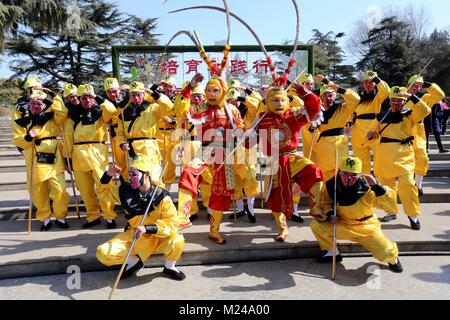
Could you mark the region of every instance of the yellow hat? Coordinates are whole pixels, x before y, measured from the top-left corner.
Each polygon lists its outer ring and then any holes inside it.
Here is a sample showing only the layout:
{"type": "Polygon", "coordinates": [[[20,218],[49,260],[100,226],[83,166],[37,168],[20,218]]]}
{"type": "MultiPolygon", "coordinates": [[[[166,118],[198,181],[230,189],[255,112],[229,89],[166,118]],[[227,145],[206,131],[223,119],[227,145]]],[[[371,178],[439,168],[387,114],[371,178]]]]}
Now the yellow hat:
{"type": "Polygon", "coordinates": [[[71,83],[68,83],[64,85],[64,88],[63,97],[67,97],[72,94],[77,94],[77,87],[71,83]]]}
{"type": "Polygon", "coordinates": [[[323,85],[320,90],[320,96],[321,96],[326,93],[328,92],[331,93],[335,93],[335,92],[332,88],[327,85],[323,85]]]}
{"type": "Polygon", "coordinates": [[[142,82],[134,81],[130,84],[130,92],[144,92],[144,84],[142,82]]]}
{"type": "Polygon", "coordinates": [[[24,88],[26,89],[34,87],[41,87],[42,85],[40,81],[37,77],[31,77],[27,79],[24,84],[24,88]]]}
{"type": "Polygon", "coordinates": [[[350,156],[343,158],[339,167],[340,170],[344,172],[348,172],[352,173],[359,174],[362,172],[362,163],[360,159],[356,157],[350,156]]]}
{"type": "Polygon", "coordinates": [[[229,88],[240,88],[241,84],[240,86],[240,81],[238,80],[230,80],[229,82],[228,80],[228,84],[227,82],[229,88]]]}
{"type": "Polygon", "coordinates": [[[106,78],[104,81],[104,90],[107,91],[111,89],[121,88],[120,87],[118,81],[116,78],[106,78]]]}
{"type": "Polygon", "coordinates": [[[139,155],[132,160],[130,164],[130,167],[132,167],[143,172],[149,172],[152,167],[154,166],[151,161],[149,156],[145,155],[139,155]]]}
{"type": "Polygon", "coordinates": [[[303,85],[308,82],[313,83],[314,83],[314,79],[312,75],[312,74],[307,73],[307,74],[302,75],[299,80],[300,84],[303,85]]]}
{"type": "Polygon", "coordinates": [[[79,96],[88,95],[95,96],[95,94],[93,86],[89,84],[83,84],[79,86],[77,91],[78,95],[79,96]]]}
{"type": "Polygon", "coordinates": [[[204,95],[204,90],[202,86],[200,85],[198,85],[193,89],[192,94],[200,94],[204,95]]]}
{"type": "Polygon", "coordinates": [[[239,96],[240,95],[239,90],[235,89],[237,88],[231,87],[228,91],[226,98],[226,100],[228,100],[237,99],[239,96]]]}
{"type": "Polygon", "coordinates": [[[398,96],[399,93],[407,93],[407,88],[403,87],[395,86],[393,87],[392,87],[389,95],[389,99],[400,99],[407,100],[407,98],[402,96],[398,96]]]}
{"type": "Polygon", "coordinates": [[[171,84],[172,85],[176,86],[176,79],[174,77],[167,75],[166,76],[165,75],[161,81],[161,83],[171,84]]]}
{"type": "Polygon", "coordinates": [[[40,90],[33,90],[30,96],[31,101],[32,100],[35,99],[44,100],[47,96],[47,95],[44,91],[40,90]]]}
{"type": "Polygon", "coordinates": [[[379,75],[374,71],[370,70],[368,70],[364,72],[361,80],[363,81],[366,80],[371,80],[379,75]]]}
{"type": "Polygon", "coordinates": [[[423,84],[424,82],[424,81],[423,77],[422,77],[418,75],[413,75],[408,81],[408,86],[410,86],[415,83],[418,83],[423,84]]]}

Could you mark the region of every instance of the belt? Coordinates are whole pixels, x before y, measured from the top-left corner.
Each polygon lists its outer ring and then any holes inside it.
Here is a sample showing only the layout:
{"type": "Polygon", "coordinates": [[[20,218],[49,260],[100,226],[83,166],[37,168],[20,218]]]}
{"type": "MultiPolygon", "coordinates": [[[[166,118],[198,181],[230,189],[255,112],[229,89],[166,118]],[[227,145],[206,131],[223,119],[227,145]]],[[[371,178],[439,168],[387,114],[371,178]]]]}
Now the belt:
{"type": "Polygon", "coordinates": [[[412,145],[412,141],[414,140],[414,137],[412,136],[404,140],[394,139],[389,138],[385,137],[382,137],[380,141],[380,143],[399,143],[403,145],[408,144],[412,145]]]}
{"type": "Polygon", "coordinates": [[[344,135],[344,128],[334,128],[336,129],[331,129],[323,132],[321,133],[318,142],[323,137],[337,136],[344,135]]]}
{"type": "Polygon", "coordinates": [[[370,120],[374,120],[377,116],[377,114],[375,113],[368,113],[366,114],[357,115],[356,118],[357,119],[370,120]]]}
{"type": "Polygon", "coordinates": [[[131,138],[126,140],[130,143],[135,141],[144,140],[155,140],[155,138],[141,137],[137,138],[131,138]]]}
{"type": "Polygon", "coordinates": [[[357,221],[362,222],[367,220],[373,217],[373,215],[369,215],[371,216],[367,216],[360,219],[357,219],[357,221]]]}
{"type": "Polygon", "coordinates": [[[175,130],[175,128],[159,128],[159,130],[167,131],[170,130],[175,130]]]}
{"type": "Polygon", "coordinates": [[[74,145],[78,145],[93,144],[105,144],[105,141],[88,141],[86,142],[75,142],[74,145]]]}

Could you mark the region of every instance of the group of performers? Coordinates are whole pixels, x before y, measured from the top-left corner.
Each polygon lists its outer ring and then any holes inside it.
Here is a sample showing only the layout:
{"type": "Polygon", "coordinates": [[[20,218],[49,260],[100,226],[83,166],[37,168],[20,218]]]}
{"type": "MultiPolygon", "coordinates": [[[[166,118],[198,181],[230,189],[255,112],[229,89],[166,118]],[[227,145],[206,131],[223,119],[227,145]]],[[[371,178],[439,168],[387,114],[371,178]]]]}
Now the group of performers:
{"type": "MultiPolygon", "coordinates": [[[[364,90],[361,94],[333,82],[322,75],[301,74],[292,84],[288,79],[295,62],[292,57],[285,72],[277,75],[271,57],[266,55],[274,81],[263,97],[259,92],[241,86],[238,80],[227,81],[221,76],[227,64],[230,46],[226,44],[222,61],[219,65],[210,61],[197,38],[199,51],[211,74],[207,82],[200,72],[183,85],[181,93],[177,94],[175,78],[168,76],[148,88],[140,81],[121,86],[116,78],[104,79],[104,96],[96,94],[91,84],[66,84],[61,95],[43,87],[38,78],[30,78],[25,81],[23,96],[19,98],[13,112],[13,142],[25,156],[27,171],[27,185],[43,232],[52,228],[51,216],[59,228],[70,228],[66,220],[70,198],[66,190],[65,169],[72,173],[86,209],[86,222],[82,228],[90,228],[101,223],[102,215],[108,229],[116,229],[115,203],[120,203],[128,222],[124,231],[97,248],[97,260],[108,266],[127,263],[121,278],[129,277],[138,271],[152,254],[163,253],[166,259],[163,273],[176,280],[183,280],[186,275],[175,266],[182,253],[185,242],[181,231],[191,226],[199,213],[199,193],[208,212],[210,226],[208,236],[215,244],[223,245],[227,240],[219,233],[223,214],[233,206],[237,212],[234,217],[247,216],[251,223],[256,223],[255,200],[260,191],[279,230],[274,240],[284,242],[288,236],[288,221],[303,222],[297,209],[301,193],[309,198],[309,214],[313,219],[310,226],[323,252],[317,262],[332,262],[334,239],[357,241],[394,272],[402,272],[397,246],[382,233],[380,223],[395,220],[399,212],[397,201],[397,192],[413,230],[420,230],[419,194],[423,193],[422,182],[428,170],[428,158],[423,120],[431,111],[431,107],[446,96],[437,84],[428,83],[420,75],[413,75],[405,86],[390,86],[371,70],[364,73],[361,80],[364,90]],[[181,156],[181,173],[178,185],[178,209],[174,204],[168,192],[176,176],[176,160],[181,156]],[[257,160],[262,153],[267,158],[264,188],[259,187],[257,176],[257,160]],[[350,155],[347,131],[350,126],[353,156],[350,155]],[[379,220],[375,213],[375,207],[385,211],[386,215],[379,220]],[[387,100],[389,104],[388,112],[382,112],[382,105],[387,100]],[[313,91],[315,82],[322,84],[318,91],[313,91]],[[109,161],[109,144],[113,161],[109,161]],[[371,153],[374,157],[372,176],[371,153]],[[303,150],[298,149],[302,140],[303,150]]],[[[343,257],[337,252],[336,260],[341,261],[343,257]]]]}

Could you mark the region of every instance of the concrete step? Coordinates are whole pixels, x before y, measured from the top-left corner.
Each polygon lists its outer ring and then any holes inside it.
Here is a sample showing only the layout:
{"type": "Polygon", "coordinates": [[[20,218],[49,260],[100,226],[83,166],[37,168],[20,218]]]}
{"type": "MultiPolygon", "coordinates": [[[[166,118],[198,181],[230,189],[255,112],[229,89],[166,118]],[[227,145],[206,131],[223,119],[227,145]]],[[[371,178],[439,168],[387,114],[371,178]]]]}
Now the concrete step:
{"type": "MultiPolygon", "coordinates": [[[[104,223],[91,229],[81,229],[84,219],[69,218],[70,229],[62,230],[55,226],[48,232],[38,232],[40,223],[34,220],[32,224],[33,232],[27,236],[27,220],[5,221],[0,224],[0,247],[4,248],[0,257],[0,278],[13,278],[60,274],[65,274],[69,265],[77,265],[83,272],[116,269],[103,266],[97,260],[95,255],[97,246],[117,235],[126,223],[121,214],[117,220],[118,226],[116,230],[107,230],[104,223]]],[[[305,216],[305,223],[299,224],[288,220],[289,235],[285,243],[274,242],[274,236],[278,230],[268,210],[256,209],[257,224],[250,224],[245,217],[234,222],[228,218],[229,212],[225,213],[221,226],[221,233],[227,240],[226,245],[217,245],[208,239],[209,224],[206,218],[206,213],[202,211],[192,227],[182,231],[186,245],[178,265],[194,265],[296,258],[311,258],[320,254],[320,250],[309,226],[312,219],[305,216]]],[[[400,214],[397,220],[382,225],[383,231],[388,238],[396,242],[401,255],[423,253],[446,254],[450,252],[449,217],[450,213],[448,204],[434,204],[432,205],[423,205],[423,213],[421,217],[422,230],[414,231],[410,229],[408,219],[404,214],[400,214]]],[[[358,244],[347,241],[338,241],[339,251],[344,255],[368,255],[367,251],[358,244]]],[[[164,255],[154,255],[146,262],[146,266],[161,266],[164,262],[164,255]]],[[[377,211],[378,216],[383,216],[383,212],[377,211]]]]}

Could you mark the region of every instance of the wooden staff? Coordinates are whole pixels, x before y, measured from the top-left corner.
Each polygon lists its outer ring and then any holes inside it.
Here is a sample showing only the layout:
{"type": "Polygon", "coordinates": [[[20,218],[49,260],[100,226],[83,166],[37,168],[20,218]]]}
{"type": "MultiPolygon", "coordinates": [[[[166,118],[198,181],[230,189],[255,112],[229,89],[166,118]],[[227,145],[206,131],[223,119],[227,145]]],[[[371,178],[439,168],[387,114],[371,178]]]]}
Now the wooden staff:
{"type": "Polygon", "coordinates": [[[71,182],[74,198],[76,209],[78,219],[80,219],[80,213],[77,196],[75,184],[75,181],[73,177],[72,167],[71,166],[69,157],[68,146],[66,142],[65,134],[64,133],[63,127],[64,126],[60,125],[60,129],[62,136],[63,142],[65,146],[66,152],[66,160],[69,171],[69,175],[71,180],[71,182]]]}
{"type": "Polygon", "coordinates": [[[34,155],[35,143],[35,139],[33,138],[32,146],[31,151],[31,156],[30,181],[29,190],[30,198],[29,202],[28,221],[28,235],[31,235],[31,231],[32,213],[32,209],[33,205],[32,198],[33,173],[34,165],[34,155]]]}
{"type": "MultiPolygon", "coordinates": [[[[338,157],[339,153],[337,145],[336,146],[336,151],[335,155],[336,159],[335,164],[335,171],[334,192],[333,210],[334,210],[333,216],[336,218],[337,216],[337,182],[338,176],[337,178],[338,172],[338,157]]],[[[332,252],[333,250],[332,271],[332,280],[335,280],[336,274],[336,250],[337,246],[336,231],[336,223],[334,223],[333,226],[333,247],[332,252]]]]}

